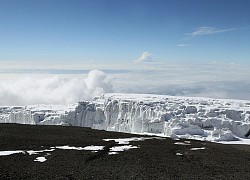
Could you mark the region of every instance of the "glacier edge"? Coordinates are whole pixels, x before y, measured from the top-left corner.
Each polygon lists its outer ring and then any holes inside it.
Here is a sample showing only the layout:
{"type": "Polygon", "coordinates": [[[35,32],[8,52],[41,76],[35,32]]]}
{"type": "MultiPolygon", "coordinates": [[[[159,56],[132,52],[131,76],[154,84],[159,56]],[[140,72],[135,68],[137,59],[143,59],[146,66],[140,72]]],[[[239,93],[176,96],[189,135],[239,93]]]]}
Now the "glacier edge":
{"type": "Polygon", "coordinates": [[[169,136],[175,136],[187,138],[197,137],[205,140],[222,141],[231,141],[238,137],[243,138],[250,128],[250,101],[223,99],[202,98],[194,97],[185,97],[145,94],[128,94],[108,93],[95,98],[93,101],[84,101],[74,104],[66,106],[56,105],[38,105],[19,107],[0,107],[0,123],[7,123],[33,124],[44,125],[65,125],[87,127],[104,130],[134,133],[150,133],[163,134],[169,136]]]}

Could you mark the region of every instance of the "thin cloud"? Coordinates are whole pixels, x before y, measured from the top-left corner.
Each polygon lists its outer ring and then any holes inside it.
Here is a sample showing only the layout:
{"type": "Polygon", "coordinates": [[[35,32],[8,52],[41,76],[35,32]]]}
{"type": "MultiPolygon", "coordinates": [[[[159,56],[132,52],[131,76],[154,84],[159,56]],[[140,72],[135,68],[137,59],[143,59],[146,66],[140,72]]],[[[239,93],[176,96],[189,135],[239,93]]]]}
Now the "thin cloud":
{"type": "Polygon", "coordinates": [[[181,47],[188,47],[192,45],[188,44],[179,44],[176,46],[181,47]]]}
{"type": "Polygon", "coordinates": [[[187,34],[189,35],[195,37],[193,36],[198,36],[209,35],[214,34],[227,32],[235,30],[236,28],[225,29],[221,29],[214,27],[200,27],[200,28],[193,32],[187,34]]]}
{"type": "Polygon", "coordinates": [[[147,62],[153,62],[153,58],[152,54],[146,51],[144,52],[143,52],[141,56],[137,59],[135,61],[136,63],[147,62]]]}

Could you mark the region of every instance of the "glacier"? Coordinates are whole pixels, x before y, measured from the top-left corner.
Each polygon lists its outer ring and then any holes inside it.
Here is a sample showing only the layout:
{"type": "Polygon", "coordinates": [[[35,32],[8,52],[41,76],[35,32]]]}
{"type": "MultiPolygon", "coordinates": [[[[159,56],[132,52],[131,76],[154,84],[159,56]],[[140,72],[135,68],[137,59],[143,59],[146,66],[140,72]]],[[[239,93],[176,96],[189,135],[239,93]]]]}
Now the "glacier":
{"type": "Polygon", "coordinates": [[[243,136],[250,130],[250,101],[227,99],[219,99],[195,97],[168,96],[164,95],[142,94],[132,94],[108,93],[95,98],[91,101],[83,101],[78,103],[67,105],[42,105],[16,106],[0,106],[0,123],[14,123],[38,125],[56,125],[75,126],[88,127],[101,130],[135,133],[150,133],[168,136],[175,138],[187,138],[211,141],[236,141],[246,137],[243,136]]]}

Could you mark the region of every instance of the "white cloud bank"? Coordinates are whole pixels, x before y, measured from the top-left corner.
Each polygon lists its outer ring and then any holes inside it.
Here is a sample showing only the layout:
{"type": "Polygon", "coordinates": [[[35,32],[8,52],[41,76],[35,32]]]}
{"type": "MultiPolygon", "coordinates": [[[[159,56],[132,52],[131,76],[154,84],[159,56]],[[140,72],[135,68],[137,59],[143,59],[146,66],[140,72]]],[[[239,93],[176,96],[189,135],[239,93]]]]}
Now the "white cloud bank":
{"type": "Polygon", "coordinates": [[[143,52],[141,56],[137,59],[135,61],[136,63],[149,62],[153,62],[153,58],[152,54],[146,51],[144,52],[143,52]]]}
{"type": "Polygon", "coordinates": [[[10,105],[18,105],[41,104],[66,104],[73,103],[77,102],[81,100],[90,100],[94,97],[99,95],[103,93],[112,92],[112,86],[105,73],[101,71],[97,70],[91,70],[85,78],[81,77],[66,78],[64,77],[54,75],[47,77],[39,77],[30,75],[25,77],[20,77],[13,81],[0,81],[0,105],[5,106],[10,105]]]}
{"type": "Polygon", "coordinates": [[[157,66],[153,64],[144,64],[146,65],[156,67],[151,69],[144,68],[122,72],[106,74],[102,71],[94,70],[85,75],[79,74],[63,74],[58,75],[44,74],[29,74],[29,76],[22,74],[0,74],[0,105],[4,106],[13,105],[46,104],[64,104],[75,103],[81,100],[92,100],[92,98],[101,94],[110,92],[127,93],[136,93],[173,95],[186,96],[193,96],[219,98],[229,98],[250,100],[250,75],[249,66],[238,66],[235,64],[226,64],[215,63],[204,65],[165,65],[157,66]]]}

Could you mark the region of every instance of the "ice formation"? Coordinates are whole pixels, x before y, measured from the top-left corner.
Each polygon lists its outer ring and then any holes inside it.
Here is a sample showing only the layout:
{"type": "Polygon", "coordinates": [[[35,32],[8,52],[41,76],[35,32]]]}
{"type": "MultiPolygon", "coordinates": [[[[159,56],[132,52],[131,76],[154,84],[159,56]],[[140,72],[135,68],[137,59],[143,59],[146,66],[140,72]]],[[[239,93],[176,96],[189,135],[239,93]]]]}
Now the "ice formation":
{"type": "Polygon", "coordinates": [[[67,106],[53,106],[43,105],[19,107],[0,107],[0,122],[5,123],[39,124],[50,125],[63,125],[89,127],[96,129],[102,129],[112,131],[139,133],[146,133],[163,134],[172,137],[181,137],[197,139],[201,139],[215,141],[229,141],[236,140],[238,137],[243,138],[250,128],[250,101],[223,99],[200,98],[190,97],[184,97],[157,95],[137,94],[125,94],[109,93],[96,98],[92,101],[85,101],[67,106]]]}

